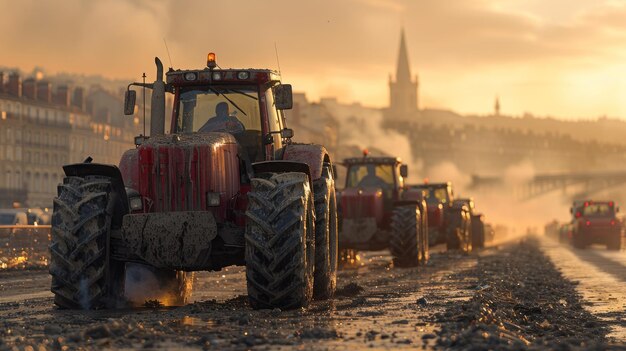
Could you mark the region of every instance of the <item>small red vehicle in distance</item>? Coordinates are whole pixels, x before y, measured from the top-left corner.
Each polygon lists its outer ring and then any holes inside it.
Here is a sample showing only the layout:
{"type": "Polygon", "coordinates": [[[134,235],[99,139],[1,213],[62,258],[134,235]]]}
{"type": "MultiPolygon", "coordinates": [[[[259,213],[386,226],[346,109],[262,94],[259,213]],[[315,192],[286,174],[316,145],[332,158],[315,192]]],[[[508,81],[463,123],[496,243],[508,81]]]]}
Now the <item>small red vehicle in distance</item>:
{"type": "Polygon", "coordinates": [[[622,226],[622,222],[615,216],[619,211],[619,207],[612,201],[586,201],[581,204],[576,204],[572,207],[573,221],[571,231],[571,244],[577,248],[584,248],[593,244],[601,244],[606,245],[609,250],[621,250],[622,226]]]}

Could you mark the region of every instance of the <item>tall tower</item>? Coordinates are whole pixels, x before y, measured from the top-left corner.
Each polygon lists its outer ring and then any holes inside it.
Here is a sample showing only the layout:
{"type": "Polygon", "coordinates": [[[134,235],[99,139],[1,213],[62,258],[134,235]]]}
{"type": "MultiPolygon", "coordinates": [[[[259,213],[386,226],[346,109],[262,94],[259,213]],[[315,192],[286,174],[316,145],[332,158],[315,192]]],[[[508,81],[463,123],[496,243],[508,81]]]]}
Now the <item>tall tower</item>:
{"type": "Polygon", "coordinates": [[[495,116],[500,116],[500,101],[498,96],[496,96],[494,107],[494,110],[495,116]]]}
{"type": "Polygon", "coordinates": [[[408,56],[408,52],[405,38],[404,29],[402,29],[396,72],[395,83],[390,75],[389,81],[390,93],[390,99],[389,112],[393,115],[395,120],[410,120],[418,110],[418,78],[416,74],[412,81],[408,56]]]}

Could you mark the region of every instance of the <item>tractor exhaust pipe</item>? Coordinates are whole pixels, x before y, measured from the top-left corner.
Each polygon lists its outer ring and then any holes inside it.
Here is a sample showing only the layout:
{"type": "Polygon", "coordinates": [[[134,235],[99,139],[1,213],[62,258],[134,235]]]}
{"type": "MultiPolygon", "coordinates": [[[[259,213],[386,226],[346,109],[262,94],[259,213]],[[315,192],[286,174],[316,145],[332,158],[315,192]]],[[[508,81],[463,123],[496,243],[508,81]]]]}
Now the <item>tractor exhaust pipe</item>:
{"type": "Polygon", "coordinates": [[[157,72],[156,79],[153,85],[151,104],[151,115],[150,136],[164,135],[165,127],[165,84],[163,78],[163,65],[161,61],[158,57],[155,57],[155,63],[157,67],[157,72]]]}

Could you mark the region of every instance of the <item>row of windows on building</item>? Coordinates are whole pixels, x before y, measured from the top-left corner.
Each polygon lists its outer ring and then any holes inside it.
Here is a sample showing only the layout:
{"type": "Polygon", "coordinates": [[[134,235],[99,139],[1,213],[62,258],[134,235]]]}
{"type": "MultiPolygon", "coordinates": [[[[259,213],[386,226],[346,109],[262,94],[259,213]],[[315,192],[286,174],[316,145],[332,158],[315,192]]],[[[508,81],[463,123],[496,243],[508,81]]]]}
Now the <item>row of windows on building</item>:
{"type": "Polygon", "coordinates": [[[22,116],[38,122],[59,123],[68,123],[77,127],[88,128],[90,123],[90,117],[86,114],[70,112],[62,109],[54,108],[39,107],[12,101],[0,100],[0,112],[2,118],[6,118],[7,114],[13,114],[22,116]]]}
{"type": "Polygon", "coordinates": [[[4,187],[10,189],[25,189],[30,192],[34,192],[53,193],[56,185],[62,182],[63,177],[61,173],[35,172],[26,171],[22,176],[22,172],[18,170],[13,170],[7,169],[4,174],[4,187]]]}

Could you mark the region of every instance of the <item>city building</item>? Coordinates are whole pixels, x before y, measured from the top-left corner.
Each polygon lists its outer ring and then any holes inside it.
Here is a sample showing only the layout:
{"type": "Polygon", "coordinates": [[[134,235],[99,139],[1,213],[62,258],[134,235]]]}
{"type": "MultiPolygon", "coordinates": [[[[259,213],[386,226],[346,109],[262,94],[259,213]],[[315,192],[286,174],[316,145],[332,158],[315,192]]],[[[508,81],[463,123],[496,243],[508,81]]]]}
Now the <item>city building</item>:
{"type": "Polygon", "coordinates": [[[0,207],[10,207],[16,203],[31,207],[51,207],[57,184],[62,181],[64,174],[62,168],[64,164],[80,162],[90,155],[98,163],[117,164],[123,151],[133,147],[133,139],[141,130],[137,119],[125,117],[121,111],[123,103],[122,97],[95,87],[88,90],[82,87],[60,84],[54,88],[50,81],[32,78],[22,80],[19,74],[15,72],[6,75],[0,71],[0,207]]]}

